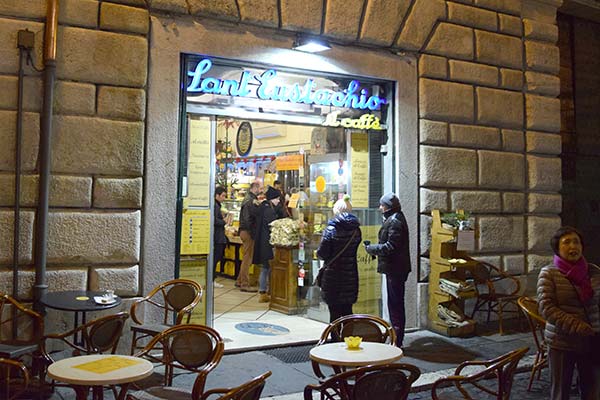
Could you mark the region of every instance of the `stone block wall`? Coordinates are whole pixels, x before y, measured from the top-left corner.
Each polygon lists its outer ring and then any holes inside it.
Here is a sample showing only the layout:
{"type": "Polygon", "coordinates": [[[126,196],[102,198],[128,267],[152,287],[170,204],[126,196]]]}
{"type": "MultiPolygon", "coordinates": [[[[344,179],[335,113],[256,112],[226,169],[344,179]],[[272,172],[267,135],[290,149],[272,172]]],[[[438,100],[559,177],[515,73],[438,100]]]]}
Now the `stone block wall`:
{"type": "MultiPolygon", "coordinates": [[[[102,290],[111,288],[123,296],[135,296],[139,294],[145,120],[148,50],[149,11],[143,3],[126,5],[95,0],[61,0],[60,5],[53,129],[47,276],[48,290],[102,290]]],[[[0,231],[0,292],[12,293],[12,285],[15,161],[18,55],[16,40],[18,29],[28,29],[35,32],[36,42],[32,55],[37,68],[43,67],[42,50],[46,4],[44,0],[0,0],[0,138],[0,231]]],[[[39,181],[37,168],[43,81],[41,75],[26,66],[23,125],[23,146],[22,157],[19,277],[19,297],[26,301],[31,299],[34,280],[34,232],[39,181]]]]}
{"type": "MultiPolygon", "coordinates": [[[[559,226],[561,177],[560,146],[559,60],[555,14],[561,0],[417,0],[365,1],[223,0],[206,2],[198,0],[61,0],[53,146],[50,232],[48,255],[52,290],[79,288],[101,289],[111,286],[124,296],[139,295],[142,209],[145,168],[161,168],[145,158],[145,120],[148,69],[149,15],[166,13],[188,24],[191,18],[211,19],[241,33],[250,24],[273,30],[274,34],[287,36],[296,32],[310,33],[349,45],[362,45],[388,50],[413,52],[418,55],[419,129],[420,205],[420,256],[427,253],[429,237],[429,212],[435,208],[448,211],[461,207],[473,213],[480,231],[475,252],[517,275],[544,264],[551,252],[546,244],[553,229],[559,226]]],[[[0,0],[0,141],[0,223],[0,291],[10,291],[14,189],[14,150],[16,115],[17,31],[26,28],[36,33],[35,63],[40,69],[45,11],[45,0],[0,0]]],[[[28,68],[25,83],[25,97],[21,239],[21,296],[30,298],[33,273],[35,210],[37,199],[37,158],[42,87],[40,75],[28,68]]],[[[396,139],[400,146],[407,145],[401,136],[396,139]]]]}

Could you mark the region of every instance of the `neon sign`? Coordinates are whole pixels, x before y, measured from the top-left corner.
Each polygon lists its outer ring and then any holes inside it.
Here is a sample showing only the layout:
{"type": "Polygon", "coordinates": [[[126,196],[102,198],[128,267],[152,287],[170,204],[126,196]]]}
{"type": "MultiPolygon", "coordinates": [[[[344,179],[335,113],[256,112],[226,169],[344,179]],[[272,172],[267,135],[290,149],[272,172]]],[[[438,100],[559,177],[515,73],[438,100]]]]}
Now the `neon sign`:
{"type": "Polygon", "coordinates": [[[322,126],[340,127],[367,130],[381,130],[383,129],[380,124],[380,119],[372,114],[364,114],[357,118],[346,118],[338,119],[339,111],[328,113],[325,120],[322,124],[322,126]]]}
{"type": "Polygon", "coordinates": [[[302,84],[297,83],[288,85],[277,82],[276,78],[278,73],[276,69],[269,69],[259,74],[244,70],[238,80],[214,78],[206,75],[212,67],[211,59],[202,59],[196,66],[194,70],[188,71],[188,76],[192,78],[187,88],[188,93],[198,93],[215,94],[236,97],[251,97],[253,93],[252,87],[258,83],[255,93],[259,99],[313,105],[341,107],[365,110],[378,110],[382,104],[387,104],[387,99],[373,95],[369,96],[368,89],[361,89],[359,80],[351,80],[344,90],[336,91],[329,89],[317,89],[314,79],[309,78],[302,84]]]}

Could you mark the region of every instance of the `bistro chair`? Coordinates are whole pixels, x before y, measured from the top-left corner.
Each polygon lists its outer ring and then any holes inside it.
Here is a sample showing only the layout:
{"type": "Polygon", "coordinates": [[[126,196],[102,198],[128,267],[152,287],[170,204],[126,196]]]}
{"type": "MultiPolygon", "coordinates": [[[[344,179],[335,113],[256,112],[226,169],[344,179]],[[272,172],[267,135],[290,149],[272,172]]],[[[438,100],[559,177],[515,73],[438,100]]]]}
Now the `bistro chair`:
{"type": "Polygon", "coordinates": [[[174,279],[165,282],[156,287],[145,297],[134,302],[131,307],[130,312],[131,317],[134,323],[131,328],[133,334],[130,354],[133,354],[137,350],[145,348],[137,343],[142,340],[151,338],[172,326],[180,324],[184,321],[189,324],[191,316],[193,310],[200,301],[202,296],[202,289],[200,285],[192,280],[182,279],[174,279]],[[145,310],[147,315],[157,311],[162,314],[162,319],[160,323],[144,323],[138,310],[143,307],[151,309],[145,310]]]}
{"type": "Polygon", "coordinates": [[[477,291],[477,299],[472,312],[471,319],[477,311],[482,311],[487,312],[487,322],[490,323],[490,314],[493,312],[498,315],[499,327],[499,333],[503,336],[503,319],[505,313],[516,313],[519,318],[520,314],[517,304],[517,301],[520,295],[520,283],[518,279],[502,271],[497,267],[486,262],[481,261],[477,261],[471,272],[477,291]],[[512,304],[514,309],[506,309],[507,304],[512,304]]]}
{"type": "Polygon", "coordinates": [[[0,357],[13,360],[22,361],[25,356],[30,356],[33,373],[37,373],[40,355],[39,350],[40,341],[44,331],[44,325],[43,318],[39,313],[27,308],[21,303],[7,294],[0,293],[0,357]]]}
{"type": "Polygon", "coordinates": [[[30,378],[28,370],[23,363],[10,359],[0,358],[0,399],[11,400],[20,398],[20,396],[26,392],[28,387],[30,378]]]}
{"type": "MultiPolygon", "coordinates": [[[[119,312],[121,313],[106,316],[90,321],[67,332],[56,334],[49,334],[44,336],[41,342],[41,352],[45,362],[44,376],[47,366],[55,362],[55,358],[51,355],[49,343],[54,347],[57,342],[62,344],[70,354],[66,355],[67,357],[75,356],[106,353],[115,354],[122,334],[123,328],[130,315],[126,312],[119,312]]],[[[94,398],[102,398],[102,394],[96,391],[94,391],[94,398]]],[[[70,386],[66,384],[58,384],[52,381],[52,386],[70,386]]],[[[117,392],[115,387],[111,386],[116,399],[117,392]]],[[[59,354],[65,356],[65,352],[61,351],[59,354]]]]}
{"type": "Polygon", "coordinates": [[[212,397],[212,399],[219,400],[259,400],[267,379],[272,374],[270,370],[235,388],[218,388],[207,391],[201,395],[200,400],[208,400],[212,395],[223,394],[219,397],[212,397]]]}
{"type": "MultiPolygon", "coordinates": [[[[351,315],[343,316],[337,319],[328,325],[322,333],[320,339],[315,346],[324,344],[330,341],[339,342],[343,342],[345,337],[350,336],[360,336],[364,342],[372,342],[387,343],[393,345],[396,340],[396,333],[388,322],[376,316],[363,314],[353,314],[351,315]]],[[[326,375],[321,371],[319,362],[312,361],[312,367],[315,374],[319,380],[325,379],[326,375]]],[[[341,369],[334,369],[336,373],[341,372],[341,369]]]]}
{"type": "Polygon", "coordinates": [[[183,324],[169,328],[153,338],[143,350],[135,355],[164,365],[165,371],[165,386],[157,386],[135,392],[128,395],[128,400],[186,399],[198,399],[204,391],[207,374],[217,366],[223,356],[224,348],[224,342],[217,331],[204,325],[188,324],[183,324]],[[191,391],[186,389],[172,386],[174,372],[176,368],[196,373],[196,377],[191,391]]]}
{"type": "Polygon", "coordinates": [[[519,362],[530,348],[526,348],[517,349],[491,360],[483,361],[467,361],[460,364],[456,369],[454,375],[449,376],[436,380],[432,387],[432,400],[463,399],[473,400],[482,398],[482,393],[478,393],[478,396],[473,396],[464,386],[468,384],[482,392],[492,395],[496,400],[509,400],[511,393],[514,375],[519,362]],[[479,367],[476,372],[465,375],[461,374],[466,367],[479,367]],[[481,381],[495,377],[497,381],[496,385],[489,384],[485,385],[481,381]],[[462,394],[454,397],[454,389],[441,389],[452,385],[462,394]]]}
{"type": "Polygon", "coordinates": [[[544,331],[546,322],[544,318],[539,314],[537,301],[533,298],[523,296],[518,299],[518,304],[527,319],[537,350],[535,359],[532,368],[528,388],[530,392],[536,372],[538,381],[541,376],[541,370],[546,367],[548,362],[546,344],[544,336],[544,331]]]}
{"type": "Polygon", "coordinates": [[[416,366],[401,363],[399,364],[373,365],[359,368],[336,374],[317,385],[307,385],[304,390],[304,400],[313,400],[313,391],[319,393],[321,400],[402,400],[406,399],[413,383],[418,379],[421,373],[416,366]]]}

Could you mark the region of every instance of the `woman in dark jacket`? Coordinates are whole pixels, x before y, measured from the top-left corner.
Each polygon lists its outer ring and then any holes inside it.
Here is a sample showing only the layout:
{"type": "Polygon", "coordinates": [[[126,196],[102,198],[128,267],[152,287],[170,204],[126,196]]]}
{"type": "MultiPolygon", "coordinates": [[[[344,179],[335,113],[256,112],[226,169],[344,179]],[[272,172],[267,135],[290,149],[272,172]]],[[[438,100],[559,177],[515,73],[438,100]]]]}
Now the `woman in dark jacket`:
{"type": "Polygon", "coordinates": [[[269,224],[278,218],[276,208],[280,200],[280,192],[272,187],[268,187],[266,194],[266,199],[259,206],[256,219],[256,228],[253,259],[253,264],[261,265],[261,271],[259,277],[259,303],[269,302],[270,298],[267,292],[270,273],[270,261],[274,256],[273,249],[270,243],[271,228],[269,224]]]}
{"type": "Polygon", "coordinates": [[[357,301],[358,293],[357,249],[362,239],[359,222],[356,216],[349,213],[352,209],[349,199],[345,198],[337,201],[334,206],[334,216],[328,223],[328,227],[324,230],[321,243],[316,254],[325,261],[326,268],[323,272],[321,283],[321,291],[323,299],[327,304],[329,309],[331,322],[342,316],[352,314],[352,305],[357,301]]]}

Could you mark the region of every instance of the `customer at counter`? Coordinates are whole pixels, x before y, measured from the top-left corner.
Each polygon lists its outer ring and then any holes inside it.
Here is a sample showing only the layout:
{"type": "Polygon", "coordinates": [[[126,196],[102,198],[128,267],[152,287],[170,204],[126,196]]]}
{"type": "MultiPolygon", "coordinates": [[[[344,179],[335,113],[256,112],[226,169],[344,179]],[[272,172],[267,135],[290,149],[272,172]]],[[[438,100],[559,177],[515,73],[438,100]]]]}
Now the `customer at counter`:
{"type": "Polygon", "coordinates": [[[323,232],[322,240],[316,254],[324,261],[326,266],[321,279],[321,294],[324,302],[329,306],[330,323],[343,316],[353,314],[352,307],[357,300],[358,296],[359,278],[357,262],[357,249],[362,239],[359,220],[351,213],[352,207],[348,197],[344,197],[336,202],[333,207],[334,217],[329,220],[327,228],[323,232]]]}
{"type": "Polygon", "coordinates": [[[226,189],[220,186],[215,188],[214,203],[214,241],[213,264],[213,286],[216,288],[223,288],[223,285],[215,281],[217,272],[217,265],[219,262],[223,264],[224,253],[227,242],[227,239],[225,233],[225,229],[226,221],[222,214],[221,207],[222,202],[226,200],[227,194],[226,189]]]}
{"type": "Polygon", "coordinates": [[[280,202],[280,198],[281,192],[272,187],[268,187],[266,194],[266,199],[260,204],[256,220],[256,232],[254,248],[253,263],[261,266],[261,271],[259,277],[259,291],[260,295],[258,301],[262,303],[270,301],[270,297],[267,292],[268,291],[270,274],[270,261],[274,256],[273,249],[270,243],[271,228],[269,224],[278,218],[276,208],[280,202]]]}
{"type": "Polygon", "coordinates": [[[251,287],[249,283],[249,269],[252,263],[255,242],[254,238],[256,234],[256,220],[260,203],[257,197],[261,190],[259,182],[253,182],[250,186],[249,190],[242,203],[239,222],[239,235],[242,242],[243,256],[239,272],[235,286],[239,288],[242,292],[256,292],[259,290],[255,287],[251,287]]]}

